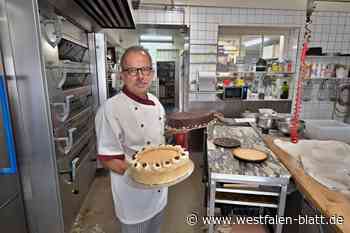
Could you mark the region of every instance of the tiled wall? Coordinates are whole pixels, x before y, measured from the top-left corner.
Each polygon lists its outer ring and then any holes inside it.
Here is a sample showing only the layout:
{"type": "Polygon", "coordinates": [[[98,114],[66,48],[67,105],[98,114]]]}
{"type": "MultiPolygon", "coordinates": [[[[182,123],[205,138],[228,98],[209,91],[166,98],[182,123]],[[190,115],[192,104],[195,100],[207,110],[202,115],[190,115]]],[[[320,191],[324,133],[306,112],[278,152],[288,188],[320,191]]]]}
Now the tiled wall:
{"type": "Polygon", "coordinates": [[[152,8],[144,8],[133,11],[135,12],[134,17],[137,24],[149,24],[170,25],[181,25],[185,24],[186,18],[185,20],[186,15],[185,11],[187,10],[185,9],[169,9],[165,10],[161,8],[160,9],[152,8]]]}
{"type": "MultiPolygon", "coordinates": [[[[304,95],[304,99],[302,102],[302,112],[301,117],[304,119],[332,119],[333,115],[334,101],[331,101],[330,98],[331,92],[335,91],[335,89],[334,82],[330,81],[322,80],[310,80],[311,84],[312,82],[311,89],[311,98],[306,100],[305,99],[306,94],[304,95]],[[327,89],[328,93],[326,91],[325,94],[327,97],[322,100],[320,100],[319,93],[321,92],[320,89],[322,85],[323,84],[321,83],[326,81],[328,83],[326,84],[329,88],[327,89]],[[332,87],[330,85],[331,83],[332,87]]],[[[307,92],[306,90],[303,92],[307,92]]]]}
{"type": "Polygon", "coordinates": [[[310,45],[310,47],[315,47],[320,46],[323,48],[323,52],[328,53],[334,53],[338,52],[345,53],[350,53],[350,13],[338,12],[319,12],[315,11],[311,18],[313,22],[310,27],[312,31],[312,35],[310,45]]]}
{"type": "MultiPolygon", "coordinates": [[[[315,11],[311,18],[313,23],[309,27],[312,31],[310,43],[309,47],[322,47],[322,52],[330,54],[331,55],[337,53],[350,54],[350,13],[342,12],[327,12],[315,11]]],[[[344,119],[333,114],[334,110],[334,100],[327,99],[325,100],[319,100],[318,98],[320,86],[323,80],[312,80],[313,84],[312,99],[308,101],[303,101],[303,106],[302,117],[309,119],[332,119],[333,117],[340,120],[344,119]]],[[[330,57],[316,57],[308,58],[307,61],[310,64],[314,63],[317,64],[342,64],[350,67],[350,57],[330,57]]],[[[330,92],[334,92],[336,87],[330,87],[330,92]]],[[[335,80],[330,80],[326,82],[330,84],[335,80]]]]}
{"type": "Polygon", "coordinates": [[[176,61],[178,58],[179,50],[158,50],[157,53],[157,61],[176,61]]]}
{"type": "MultiPolygon", "coordinates": [[[[135,11],[136,24],[150,24],[181,25],[184,23],[190,27],[190,67],[189,71],[190,77],[190,81],[196,80],[197,71],[216,71],[216,65],[214,61],[217,50],[218,25],[223,25],[242,26],[246,25],[251,26],[262,26],[297,27],[301,29],[300,32],[295,31],[288,38],[288,44],[294,44],[299,32],[300,34],[299,47],[301,47],[303,29],[305,17],[305,11],[297,10],[279,10],[251,8],[231,8],[185,7],[181,10],[166,11],[161,9],[143,9],[135,11]],[[198,61],[198,57],[193,53],[213,53],[214,55],[209,56],[207,61],[198,61]]],[[[310,46],[322,46],[324,52],[331,53],[339,52],[346,53],[350,53],[350,13],[340,12],[316,12],[312,15],[313,23],[310,29],[313,31],[310,46]]],[[[304,102],[302,116],[308,118],[328,118],[332,117],[331,113],[334,105],[332,101],[319,101],[316,97],[318,88],[316,80],[313,100],[304,102]]],[[[189,101],[214,100],[213,96],[206,96],[200,95],[190,94],[189,101]]],[[[289,47],[288,56],[292,57],[296,52],[295,48],[289,47]]],[[[345,64],[350,64],[348,60],[344,60],[345,64]]],[[[296,70],[299,69],[297,65],[296,70]]]]}
{"type": "MultiPolygon", "coordinates": [[[[240,26],[244,25],[253,26],[282,26],[286,27],[291,26],[298,26],[302,25],[304,15],[304,11],[288,10],[276,10],[258,9],[236,8],[218,8],[196,7],[192,7],[189,11],[190,15],[189,19],[190,27],[190,56],[197,51],[202,52],[212,52],[216,53],[217,47],[218,25],[229,25],[240,26]]],[[[216,64],[210,64],[211,60],[206,64],[198,64],[190,63],[190,81],[196,80],[199,71],[216,71],[216,64]]],[[[203,95],[192,94],[190,97],[190,101],[199,100],[209,100],[207,99],[200,99],[203,95]]],[[[191,57],[190,60],[194,60],[191,57]]],[[[208,98],[205,95],[204,98],[208,98]]]]}

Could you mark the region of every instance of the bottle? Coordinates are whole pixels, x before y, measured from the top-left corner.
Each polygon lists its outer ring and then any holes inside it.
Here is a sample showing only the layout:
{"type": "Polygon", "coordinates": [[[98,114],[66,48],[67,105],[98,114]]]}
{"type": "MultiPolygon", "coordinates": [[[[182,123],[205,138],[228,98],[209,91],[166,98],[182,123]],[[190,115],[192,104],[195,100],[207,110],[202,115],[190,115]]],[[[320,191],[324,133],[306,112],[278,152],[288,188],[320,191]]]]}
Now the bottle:
{"type": "Polygon", "coordinates": [[[285,81],[284,81],[281,87],[281,92],[280,99],[288,99],[289,95],[289,87],[287,82],[285,81]]]}
{"type": "Polygon", "coordinates": [[[285,72],[292,73],[292,62],[290,61],[288,61],[287,66],[287,71],[285,72]]]}
{"type": "Polygon", "coordinates": [[[246,83],[243,87],[242,94],[242,99],[247,99],[248,93],[248,86],[246,83]]]}
{"type": "Polygon", "coordinates": [[[244,80],[240,78],[237,78],[235,81],[235,87],[243,87],[244,85],[244,80]]]}

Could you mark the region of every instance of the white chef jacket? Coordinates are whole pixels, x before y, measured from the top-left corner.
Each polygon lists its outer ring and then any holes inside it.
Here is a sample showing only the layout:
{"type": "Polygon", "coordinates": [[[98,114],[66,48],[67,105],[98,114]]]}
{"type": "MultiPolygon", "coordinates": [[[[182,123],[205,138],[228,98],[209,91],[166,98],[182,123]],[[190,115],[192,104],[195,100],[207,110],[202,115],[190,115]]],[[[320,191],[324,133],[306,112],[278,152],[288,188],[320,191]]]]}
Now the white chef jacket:
{"type": "MultiPolygon", "coordinates": [[[[157,98],[151,94],[147,94],[149,100],[153,101],[156,105],[146,105],[131,98],[123,92],[107,100],[99,109],[95,119],[98,154],[103,156],[118,155],[124,154],[126,160],[131,160],[133,155],[143,147],[149,145],[155,145],[164,144],[164,132],[165,112],[163,107],[157,98]]],[[[127,181],[127,174],[121,175],[111,171],[111,184],[115,210],[116,214],[120,221],[126,224],[135,224],[146,221],[158,214],[167,204],[168,188],[146,189],[140,189],[130,185],[127,181]]]]}

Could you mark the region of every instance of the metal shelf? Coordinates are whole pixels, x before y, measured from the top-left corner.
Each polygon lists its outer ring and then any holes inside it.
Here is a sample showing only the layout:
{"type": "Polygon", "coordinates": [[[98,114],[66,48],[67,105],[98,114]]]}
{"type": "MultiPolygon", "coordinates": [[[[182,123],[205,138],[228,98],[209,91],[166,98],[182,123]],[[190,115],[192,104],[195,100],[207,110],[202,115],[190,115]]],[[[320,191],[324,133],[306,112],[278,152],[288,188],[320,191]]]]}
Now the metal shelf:
{"type": "Polygon", "coordinates": [[[269,72],[271,73],[267,73],[265,74],[269,76],[274,75],[293,75],[296,73],[292,72],[275,72],[277,73],[273,72],[269,72]]]}
{"type": "Polygon", "coordinates": [[[223,89],[222,91],[191,91],[188,93],[193,94],[222,94],[223,93],[223,89]]]}
{"type": "Polygon", "coordinates": [[[320,55],[309,55],[305,57],[308,58],[350,58],[350,56],[346,56],[332,55],[328,55],[324,56],[320,55]]]}
{"type": "Polygon", "coordinates": [[[274,208],[278,208],[278,205],[276,204],[269,203],[255,202],[237,201],[227,200],[221,199],[217,199],[216,198],[215,203],[229,204],[236,205],[253,206],[261,207],[274,208]]]}
{"type": "Polygon", "coordinates": [[[244,73],[259,74],[265,74],[270,76],[273,75],[292,75],[296,73],[294,72],[273,72],[257,71],[231,71],[227,72],[216,72],[219,73],[228,73],[232,74],[237,73],[241,73],[246,74],[244,73]]]}
{"type": "Polygon", "coordinates": [[[343,78],[329,77],[312,77],[314,78],[310,78],[304,79],[304,81],[315,80],[350,80],[350,77],[343,78]]]}
{"type": "Polygon", "coordinates": [[[216,188],[216,191],[219,192],[233,193],[242,194],[249,194],[258,195],[275,196],[280,196],[280,193],[278,192],[274,192],[262,191],[252,190],[236,189],[220,188],[216,188]]]}
{"type": "Polygon", "coordinates": [[[217,55],[217,53],[190,53],[190,55],[217,55]]]}
{"type": "Polygon", "coordinates": [[[283,99],[278,98],[274,99],[242,99],[242,101],[292,101],[292,99],[283,99]]]}
{"type": "Polygon", "coordinates": [[[273,79],[292,79],[295,77],[291,76],[278,76],[269,75],[265,76],[266,78],[273,79]]]}
{"type": "Polygon", "coordinates": [[[190,62],[190,64],[196,64],[200,65],[211,64],[215,64],[216,66],[217,62],[190,62]]]}
{"type": "Polygon", "coordinates": [[[218,46],[218,44],[216,43],[190,43],[190,45],[197,45],[212,46],[218,46]]]}

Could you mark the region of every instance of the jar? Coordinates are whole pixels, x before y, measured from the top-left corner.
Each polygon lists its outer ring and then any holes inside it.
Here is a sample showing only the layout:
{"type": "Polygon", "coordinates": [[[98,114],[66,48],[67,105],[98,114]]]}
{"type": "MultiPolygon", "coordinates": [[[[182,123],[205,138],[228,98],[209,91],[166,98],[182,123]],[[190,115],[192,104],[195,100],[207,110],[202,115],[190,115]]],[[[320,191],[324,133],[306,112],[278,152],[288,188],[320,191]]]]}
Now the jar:
{"type": "Polygon", "coordinates": [[[279,68],[280,70],[279,65],[277,62],[274,62],[272,65],[272,70],[270,71],[275,72],[279,72],[279,68]]]}
{"type": "Polygon", "coordinates": [[[287,64],[287,71],[288,73],[292,73],[292,63],[290,60],[287,64]]]}

